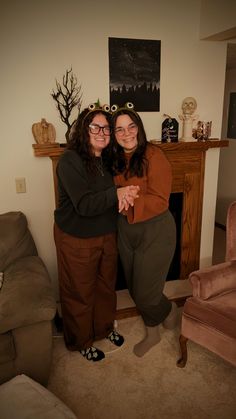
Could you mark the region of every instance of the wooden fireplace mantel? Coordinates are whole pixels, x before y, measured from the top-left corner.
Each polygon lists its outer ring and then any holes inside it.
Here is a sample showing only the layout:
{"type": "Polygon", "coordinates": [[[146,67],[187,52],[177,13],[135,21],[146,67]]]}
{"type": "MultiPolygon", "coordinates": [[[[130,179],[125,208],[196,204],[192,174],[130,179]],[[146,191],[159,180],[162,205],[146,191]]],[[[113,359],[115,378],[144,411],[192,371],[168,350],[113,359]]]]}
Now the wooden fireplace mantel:
{"type": "MultiPolygon", "coordinates": [[[[170,162],[172,169],[173,176],[172,193],[183,192],[183,204],[181,230],[180,275],[180,279],[186,279],[191,272],[199,268],[200,253],[201,230],[204,179],[206,151],[211,148],[227,147],[230,142],[226,140],[211,139],[206,141],[163,143],[157,140],[149,141],[161,148],[170,162]]],[[[63,153],[65,149],[66,144],[54,143],[55,144],[43,145],[33,144],[34,154],[37,157],[48,157],[52,160],[55,198],[56,206],[58,201],[57,190],[56,168],[58,160],[63,153]]]]}

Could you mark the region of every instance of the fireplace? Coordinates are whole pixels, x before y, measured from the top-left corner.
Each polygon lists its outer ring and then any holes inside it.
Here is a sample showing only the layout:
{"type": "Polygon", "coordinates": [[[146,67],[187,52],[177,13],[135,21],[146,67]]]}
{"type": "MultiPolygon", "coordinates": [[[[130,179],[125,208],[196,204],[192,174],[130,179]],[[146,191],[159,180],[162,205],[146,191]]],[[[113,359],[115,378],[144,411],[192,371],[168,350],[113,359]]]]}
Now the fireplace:
{"type": "Polygon", "coordinates": [[[169,203],[169,208],[175,220],[176,226],[176,247],[172,262],[171,263],[167,276],[167,281],[179,279],[180,278],[180,274],[181,246],[181,241],[182,221],[183,199],[183,195],[182,191],[177,193],[171,193],[169,203]]]}
{"type": "MultiPolygon", "coordinates": [[[[178,240],[178,247],[176,251],[175,259],[178,259],[176,267],[171,267],[168,275],[170,280],[176,276],[176,269],[178,269],[178,279],[186,279],[191,272],[199,268],[201,231],[202,213],[204,178],[205,162],[205,156],[206,152],[209,148],[224,147],[228,146],[228,140],[222,140],[212,139],[205,141],[166,143],[162,143],[156,140],[151,140],[151,142],[161,148],[166,155],[172,167],[173,179],[170,203],[170,208],[173,214],[175,212],[178,219],[177,228],[178,240]]],[[[56,205],[57,203],[57,189],[56,168],[59,157],[65,151],[65,144],[53,143],[55,144],[43,145],[33,144],[35,156],[40,157],[50,157],[52,161],[55,197],[56,205]]]]}

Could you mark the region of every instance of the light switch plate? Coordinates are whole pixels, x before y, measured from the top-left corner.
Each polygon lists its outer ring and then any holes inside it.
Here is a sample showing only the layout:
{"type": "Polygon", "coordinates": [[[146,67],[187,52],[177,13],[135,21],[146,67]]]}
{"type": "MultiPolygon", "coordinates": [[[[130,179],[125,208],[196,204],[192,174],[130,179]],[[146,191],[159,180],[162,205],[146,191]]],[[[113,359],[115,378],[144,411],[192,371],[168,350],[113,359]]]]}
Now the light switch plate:
{"type": "Polygon", "coordinates": [[[16,187],[16,192],[19,193],[26,193],[26,185],[25,178],[17,178],[15,179],[16,187]]]}

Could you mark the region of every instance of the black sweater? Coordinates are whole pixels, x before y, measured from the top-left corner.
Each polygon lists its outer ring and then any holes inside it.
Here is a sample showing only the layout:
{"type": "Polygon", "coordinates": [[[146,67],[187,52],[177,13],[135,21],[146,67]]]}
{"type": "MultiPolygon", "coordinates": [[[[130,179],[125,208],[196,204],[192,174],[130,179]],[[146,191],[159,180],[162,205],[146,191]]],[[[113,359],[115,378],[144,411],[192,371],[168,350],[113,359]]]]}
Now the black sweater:
{"type": "Polygon", "coordinates": [[[103,167],[104,176],[99,170],[93,174],[88,172],[81,158],[75,150],[66,150],[61,157],[57,166],[58,190],[59,199],[58,208],[54,211],[55,222],[62,231],[73,236],[84,238],[93,237],[108,234],[116,231],[117,226],[118,200],[116,190],[116,186],[114,185],[112,175],[103,167]]]}

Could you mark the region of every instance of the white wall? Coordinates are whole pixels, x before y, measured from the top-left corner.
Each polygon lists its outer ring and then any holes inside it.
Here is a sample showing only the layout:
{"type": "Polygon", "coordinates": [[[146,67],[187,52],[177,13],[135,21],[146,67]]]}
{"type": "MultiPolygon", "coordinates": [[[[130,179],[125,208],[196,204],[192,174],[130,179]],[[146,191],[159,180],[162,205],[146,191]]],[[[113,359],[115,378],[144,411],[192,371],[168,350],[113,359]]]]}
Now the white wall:
{"type": "MultiPolygon", "coordinates": [[[[21,210],[26,214],[40,254],[47,266],[56,286],[57,282],[55,249],[53,239],[53,218],[54,202],[53,185],[50,159],[34,157],[32,146],[34,142],[31,130],[32,124],[44,117],[56,127],[57,141],[64,142],[65,125],[61,122],[50,94],[55,86],[55,77],[60,80],[65,71],[72,65],[73,70],[82,86],[84,107],[99,98],[101,102],[109,103],[108,37],[120,37],[161,40],[161,93],[160,112],[141,113],[149,139],[160,139],[163,113],[167,113],[178,119],[183,98],[187,96],[194,96],[198,104],[197,112],[201,120],[213,120],[212,137],[220,137],[222,114],[226,55],[226,45],[218,42],[199,41],[200,0],[147,0],[140,3],[135,0],[120,0],[117,4],[106,0],[96,2],[92,0],[57,0],[34,2],[30,0],[13,0],[1,6],[0,24],[1,48],[1,104],[0,211],[21,210]],[[15,177],[26,177],[27,194],[15,194],[15,177]]],[[[219,151],[210,149],[207,153],[201,255],[201,265],[211,264],[219,151]]]]}
{"type": "MultiPolygon", "coordinates": [[[[216,221],[224,226],[226,224],[226,220],[227,212],[228,207],[232,201],[236,200],[236,139],[229,139],[229,147],[221,150],[220,155],[219,173],[218,184],[217,198],[216,211],[216,221]]],[[[227,130],[228,120],[230,92],[236,92],[236,69],[231,69],[226,72],[225,90],[224,101],[223,117],[222,128],[222,138],[227,138],[227,130]]]]}
{"type": "Polygon", "coordinates": [[[236,27],[236,4],[235,0],[201,0],[201,10],[200,33],[200,39],[203,39],[212,36],[216,39],[224,39],[224,34],[230,34],[235,33],[236,27]]]}

